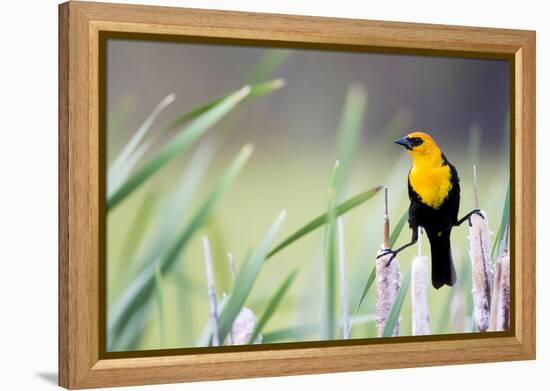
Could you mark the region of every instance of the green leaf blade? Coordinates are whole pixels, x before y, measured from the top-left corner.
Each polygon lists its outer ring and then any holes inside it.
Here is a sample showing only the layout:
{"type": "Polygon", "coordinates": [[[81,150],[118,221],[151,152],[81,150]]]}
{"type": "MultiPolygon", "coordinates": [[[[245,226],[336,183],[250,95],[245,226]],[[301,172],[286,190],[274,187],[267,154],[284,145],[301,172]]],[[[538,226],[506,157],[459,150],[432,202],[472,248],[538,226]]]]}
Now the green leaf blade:
{"type": "Polygon", "coordinates": [[[494,241],[491,254],[494,259],[495,254],[500,244],[504,239],[507,222],[509,221],[510,199],[510,181],[508,183],[501,219],[497,235],[494,241]]]}
{"type": "Polygon", "coordinates": [[[385,326],[383,332],[383,337],[391,337],[397,321],[401,312],[402,307],[407,294],[408,293],[411,280],[411,270],[410,268],[399,290],[395,301],[391,309],[385,326]]]}
{"type": "Polygon", "coordinates": [[[272,343],[284,341],[298,341],[302,342],[309,336],[313,335],[320,327],[316,324],[307,324],[291,328],[280,329],[264,334],[262,340],[263,343],[272,343]]]}
{"type": "Polygon", "coordinates": [[[150,143],[143,143],[144,138],[150,130],[153,124],[160,115],[175,99],[175,94],[170,94],[157,104],[157,105],[130,139],[121,150],[108,169],[109,187],[118,187],[127,176],[138,158],[150,147],[150,143]]]}
{"type": "MultiPolygon", "coordinates": [[[[375,280],[376,276],[376,268],[374,265],[370,273],[359,300],[356,306],[353,314],[351,318],[350,327],[350,331],[351,333],[351,328],[358,313],[366,296],[373,284],[375,280]]],[[[390,238],[390,247],[394,246],[399,236],[407,221],[408,217],[408,210],[406,210],[400,218],[398,222],[395,226],[391,233],[390,238]]]]}
{"type": "Polygon", "coordinates": [[[270,299],[266,308],[258,320],[257,324],[251,337],[248,342],[252,344],[261,333],[263,329],[271,317],[273,315],[292,284],[297,274],[297,270],[294,270],[283,282],[276,291],[270,299]]]}
{"type": "Polygon", "coordinates": [[[220,120],[223,116],[229,112],[250,93],[250,87],[247,86],[232,94],[223,100],[192,122],[173,139],[162,147],[153,158],[146,163],[141,169],[127,180],[107,201],[107,211],[111,210],[161,168],[178,155],[187,149],[195,141],[220,120]]]}
{"type": "Polygon", "coordinates": [[[262,80],[264,80],[271,76],[275,71],[278,68],[289,58],[292,53],[292,50],[277,49],[273,49],[275,50],[270,50],[265,53],[254,67],[250,74],[247,78],[247,83],[256,83],[262,80]]]}
{"type": "Polygon", "coordinates": [[[160,344],[163,348],[165,341],[165,329],[166,325],[165,321],[164,306],[165,301],[162,276],[159,268],[157,267],[155,271],[155,287],[156,295],[159,320],[159,330],[160,344]]]}
{"type": "Polygon", "coordinates": [[[213,188],[187,224],[175,238],[165,251],[161,253],[155,261],[150,263],[128,286],[114,308],[109,314],[108,338],[112,341],[116,339],[128,324],[134,313],[149,300],[153,292],[156,267],[160,269],[161,275],[169,272],[182,249],[186,246],[188,242],[197,231],[205,222],[222,195],[234,181],[251,155],[253,149],[251,145],[245,145],[234,159],[213,188]]]}
{"type": "Polygon", "coordinates": [[[375,267],[373,267],[370,273],[359,300],[356,306],[350,322],[350,328],[349,333],[351,336],[351,329],[354,323],[354,321],[368,292],[373,284],[375,280],[376,276],[376,271],[375,267]]]}
{"type": "Polygon", "coordinates": [[[286,215],[286,211],[282,211],[272,224],[264,238],[245,262],[241,268],[235,280],[234,288],[229,295],[225,304],[220,311],[219,324],[220,341],[224,341],[231,328],[234,321],[244,304],[256,280],[267,257],[270,248],[275,237],[279,230],[286,215]]]}
{"type": "Polygon", "coordinates": [[[330,340],[334,338],[336,327],[336,315],[335,317],[336,295],[336,190],[338,175],[339,162],[337,161],[334,167],[329,188],[329,199],[327,213],[328,218],[326,226],[324,247],[325,253],[324,310],[321,325],[321,338],[325,340],[330,340]]]}
{"type": "Polygon", "coordinates": [[[340,198],[343,194],[351,174],[353,165],[359,149],[361,141],[361,133],[367,99],[367,94],[364,88],[359,85],[351,85],[348,89],[338,133],[338,159],[340,163],[339,173],[336,187],[337,201],[339,202],[340,198]]]}
{"type": "MultiPolygon", "coordinates": [[[[226,94],[211,101],[197,106],[188,112],[180,115],[166,125],[162,127],[159,133],[162,134],[166,133],[174,129],[182,126],[188,122],[198,117],[211,109],[222,101],[230,96],[232,94],[226,94]]],[[[244,101],[250,100],[250,99],[263,96],[273,92],[281,88],[286,84],[284,79],[269,80],[271,81],[260,82],[250,85],[250,93],[245,97],[244,101]]]]}
{"type": "MultiPolygon", "coordinates": [[[[324,213],[303,226],[274,247],[268,255],[268,259],[297,240],[310,233],[328,222],[328,217],[327,213],[324,213]]],[[[369,200],[381,190],[383,186],[378,186],[357,195],[340,204],[336,208],[336,217],[340,216],[369,200]]]]}
{"type": "Polygon", "coordinates": [[[406,210],[400,218],[398,222],[395,226],[391,233],[390,238],[390,248],[394,246],[408,220],[408,210],[406,210]]]}
{"type": "Polygon", "coordinates": [[[181,235],[177,238],[165,257],[165,261],[161,263],[163,272],[166,272],[171,266],[177,255],[192,236],[205,222],[222,195],[234,181],[243,168],[252,153],[253,149],[252,145],[246,144],[242,149],[219,180],[215,187],[207,196],[203,204],[198,209],[196,213],[192,216],[188,225],[183,231],[181,235]]]}

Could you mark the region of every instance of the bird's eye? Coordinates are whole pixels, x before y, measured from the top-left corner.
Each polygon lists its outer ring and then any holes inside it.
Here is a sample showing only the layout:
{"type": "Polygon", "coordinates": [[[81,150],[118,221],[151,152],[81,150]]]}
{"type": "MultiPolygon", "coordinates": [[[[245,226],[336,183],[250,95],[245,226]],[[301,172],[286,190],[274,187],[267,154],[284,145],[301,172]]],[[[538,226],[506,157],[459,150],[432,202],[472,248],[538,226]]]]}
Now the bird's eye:
{"type": "Polygon", "coordinates": [[[418,146],[422,144],[423,142],[424,141],[420,138],[418,137],[412,137],[414,138],[409,138],[409,142],[410,141],[412,146],[418,146]]]}

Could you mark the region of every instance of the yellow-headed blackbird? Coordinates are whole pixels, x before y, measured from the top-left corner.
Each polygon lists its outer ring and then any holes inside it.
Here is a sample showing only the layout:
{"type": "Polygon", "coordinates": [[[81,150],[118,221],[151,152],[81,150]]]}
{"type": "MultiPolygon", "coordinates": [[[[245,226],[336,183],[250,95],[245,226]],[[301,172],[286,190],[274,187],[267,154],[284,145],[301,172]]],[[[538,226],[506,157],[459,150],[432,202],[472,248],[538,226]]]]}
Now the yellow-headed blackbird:
{"type": "Polygon", "coordinates": [[[410,203],[408,220],[412,233],[411,241],[395,250],[388,249],[379,256],[393,254],[388,263],[393,259],[398,252],[416,243],[418,236],[418,227],[422,227],[426,231],[431,247],[432,283],[437,290],[445,284],[452,286],[456,281],[456,274],[452,258],[450,240],[451,231],[453,227],[461,225],[466,220],[470,221],[470,216],[475,213],[481,215],[477,208],[459,220],[458,215],[460,200],[460,190],[458,173],[454,166],[450,163],[430,135],[420,132],[414,132],[394,142],[405,147],[412,158],[412,167],[409,172],[408,179],[408,188],[410,203]]]}

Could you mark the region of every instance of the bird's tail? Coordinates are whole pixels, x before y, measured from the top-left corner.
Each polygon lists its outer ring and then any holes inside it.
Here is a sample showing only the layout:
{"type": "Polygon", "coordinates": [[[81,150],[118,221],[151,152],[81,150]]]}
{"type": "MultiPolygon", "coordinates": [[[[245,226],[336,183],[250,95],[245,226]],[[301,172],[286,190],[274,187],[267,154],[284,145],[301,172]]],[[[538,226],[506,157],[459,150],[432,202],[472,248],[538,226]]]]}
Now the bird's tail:
{"type": "Polygon", "coordinates": [[[452,286],[456,283],[456,272],[453,263],[450,241],[450,231],[445,231],[439,235],[436,233],[428,234],[431,250],[432,282],[434,288],[438,289],[445,284],[452,286]]]}

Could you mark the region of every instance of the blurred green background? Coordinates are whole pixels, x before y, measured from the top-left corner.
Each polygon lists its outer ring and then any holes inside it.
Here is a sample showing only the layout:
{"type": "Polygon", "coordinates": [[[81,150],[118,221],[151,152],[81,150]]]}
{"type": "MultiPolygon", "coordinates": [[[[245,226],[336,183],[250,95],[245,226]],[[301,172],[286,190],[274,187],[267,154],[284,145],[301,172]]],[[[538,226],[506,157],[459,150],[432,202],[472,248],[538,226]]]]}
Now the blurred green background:
{"type": "MultiPolygon", "coordinates": [[[[285,209],[288,214],[274,242],[278,242],[327,209],[330,175],[338,155],[339,129],[348,89],[353,86],[367,96],[356,154],[341,201],[377,185],[388,185],[391,223],[396,223],[408,206],[406,179],[410,163],[409,155],[392,141],[413,130],[428,131],[460,173],[462,193],[460,216],[473,208],[472,165],[477,164],[481,208],[487,211],[492,232],[498,231],[509,179],[509,65],[506,61],[293,49],[283,49],[124,40],[109,40],[107,51],[107,143],[108,167],[161,100],[173,92],[176,100],[162,112],[148,134],[155,135],[168,122],[197,105],[236,90],[247,83],[282,78],[287,82],[283,88],[238,106],[181,155],[166,165],[108,214],[107,257],[108,318],[138,272],[154,262],[201,203],[243,144],[252,143],[255,151],[237,179],[221,197],[206,224],[201,226],[178,256],[173,268],[162,276],[161,300],[150,299],[115,341],[110,334],[108,350],[128,350],[194,347],[210,317],[201,237],[208,234],[212,247],[218,299],[233,286],[226,253],[232,253],[238,270],[250,249],[257,245],[278,213],[285,209]]],[[[298,275],[262,332],[265,342],[312,341],[321,339],[319,332],[323,302],[324,230],[320,228],[279,252],[264,265],[245,303],[258,317],[283,280],[297,267],[298,275]],[[304,329],[293,337],[276,336],[282,329],[304,329]]],[[[382,239],[383,192],[344,215],[346,266],[350,307],[353,312],[371,270],[382,239]]],[[[429,289],[431,330],[434,334],[464,332],[472,330],[467,225],[453,231],[452,248],[459,279],[454,288],[429,289]]],[[[353,326],[352,338],[375,337],[375,289],[370,289],[353,326]]],[[[401,335],[411,335],[409,298],[401,311],[401,335]]],[[[416,245],[398,256],[404,276],[417,250],[416,245]]],[[[154,145],[141,159],[147,162],[172,134],[158,134],[154,145]]],[[[406,226],[396,243],[408,241],[411,233],[406,226]]],[[[339,294],[336,299],[336,317],[341,315],[339,294]]],[[[429,244],[424,239],[423,254],[429,254],[429,244]]]]}

